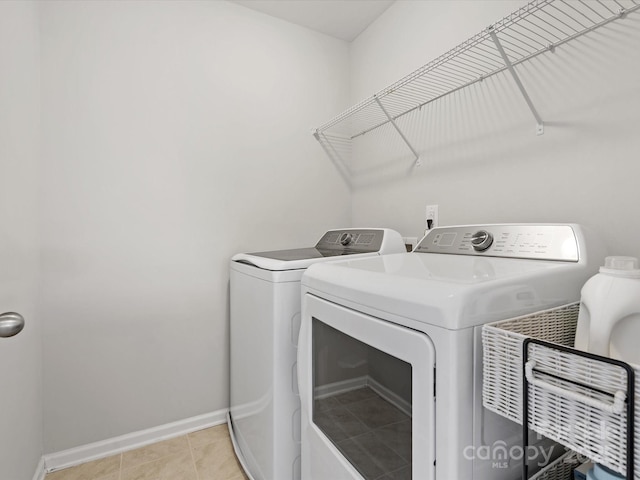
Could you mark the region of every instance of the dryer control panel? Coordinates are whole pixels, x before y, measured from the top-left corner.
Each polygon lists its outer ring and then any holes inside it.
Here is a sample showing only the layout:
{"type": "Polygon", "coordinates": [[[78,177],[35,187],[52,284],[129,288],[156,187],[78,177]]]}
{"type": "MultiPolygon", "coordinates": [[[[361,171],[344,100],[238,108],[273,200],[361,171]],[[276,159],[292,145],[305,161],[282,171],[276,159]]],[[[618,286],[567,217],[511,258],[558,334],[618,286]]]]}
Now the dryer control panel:
{"type": "Polygon", "coordinates": [[[492,225],[478,225],[439,227],[429,231],[413,251],[419,253],[431,253],[469,255],[577,262],[579,261],[579,246],[575,231],[571,225],[499,224],[492,225]]]}

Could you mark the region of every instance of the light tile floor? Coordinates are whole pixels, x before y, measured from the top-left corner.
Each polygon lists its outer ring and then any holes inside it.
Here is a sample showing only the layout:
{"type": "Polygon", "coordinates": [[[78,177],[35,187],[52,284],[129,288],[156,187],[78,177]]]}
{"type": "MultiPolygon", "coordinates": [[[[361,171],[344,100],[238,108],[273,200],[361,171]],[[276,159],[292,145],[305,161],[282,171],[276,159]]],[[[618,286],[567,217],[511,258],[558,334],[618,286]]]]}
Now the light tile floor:
{"type": "Polygon", "coordinates": [[[219,425],[137,449],[47,474],[44,480],[247,480],[234,453],[228,430],[226,425],[219,425]]]}

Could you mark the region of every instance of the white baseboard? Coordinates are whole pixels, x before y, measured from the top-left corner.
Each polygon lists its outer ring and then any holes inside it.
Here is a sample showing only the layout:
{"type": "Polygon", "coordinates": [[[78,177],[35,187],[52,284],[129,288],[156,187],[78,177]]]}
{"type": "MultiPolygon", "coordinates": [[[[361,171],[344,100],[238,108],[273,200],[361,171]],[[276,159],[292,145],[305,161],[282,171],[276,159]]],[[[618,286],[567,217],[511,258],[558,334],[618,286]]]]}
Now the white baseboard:
{"type": "Polygon", "coordinates": [[[33,480],[44,480],[45,478],[46,473],[45,468],[44,457],[41,457],[35,471],[33,478],[33,480]]]}
{"type": "Polygon", "coordinates": [[[154,443],[206,428],[226,423],[227,408],[213,412],[193,417],[144,430],[81,446],[62,451],[44,455],[41,461],[42,467],[42,476],[35,475],[33,480],[44,480],[44,474],[97,459],[103,458],[154,443]]]}

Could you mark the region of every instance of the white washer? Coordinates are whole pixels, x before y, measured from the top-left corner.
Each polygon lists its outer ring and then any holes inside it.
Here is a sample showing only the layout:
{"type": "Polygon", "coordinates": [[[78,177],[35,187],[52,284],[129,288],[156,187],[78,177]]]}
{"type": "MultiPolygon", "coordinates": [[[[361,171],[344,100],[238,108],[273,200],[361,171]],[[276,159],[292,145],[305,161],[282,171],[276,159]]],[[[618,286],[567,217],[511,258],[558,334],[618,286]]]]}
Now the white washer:
{"type": "Polygon", "coordinates": [[[402,238],[397,232],[387,229],[341,229],[326,232],[315,247],[234,255],[230,265],[230,412],[228,421],[236,453],[248,475],[257,480],[296,480],[300,478],[300,405],[298,395],[296,369],[296,346],[300,324],[300,280],[305,269],[311,264],[355,257],[367,257],[406,251],[402,238]]]}
{"type": "MultiPolygon", "coordinates": [[[[302,279],[302,319],[298,348],[298,369],[302,416],[302,480],[408,480],[498,480],[519,478],[521,465],[520,427],[482,408],[481,327],[485,323],[526,314],[578,300],[583,283],[594,274],[605,256],[604,248],[578,225],[529,225],[448,226],[430,230],[413,252],[309,267],[302,279]]],[[[542,441],[535,444],[541,467],[551,453],[553,445],[542,441]]]]}

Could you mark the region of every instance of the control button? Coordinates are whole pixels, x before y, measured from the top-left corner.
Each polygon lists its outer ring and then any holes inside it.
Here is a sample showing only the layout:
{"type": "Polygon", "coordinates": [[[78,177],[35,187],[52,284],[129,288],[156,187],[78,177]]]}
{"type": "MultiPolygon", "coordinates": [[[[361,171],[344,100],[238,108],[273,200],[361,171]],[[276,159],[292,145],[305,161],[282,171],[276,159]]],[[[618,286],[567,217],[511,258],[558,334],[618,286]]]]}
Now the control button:
{"type": "Polygon", "coordinates": [[[351,243],[353,239],[353,235],[350,233],[349,233],[346,232],[342,234],[340,238],[340,242],[343,246],[347,246],[351,243]]]}
{"type": "Polygon", "coordinates": [[[471,243],[475,251],[483,251],[489,248],[493,241],[493,237],[488,231],[481,230],[473,234],[471,238],[471,243]]]}
{"type": "Polygon", "coordinates": [[[370,244],[373,240],[375,235],[371,234],[360,234],[356,241],[356,244],[361,245],[366,245],[370,244]]]}

